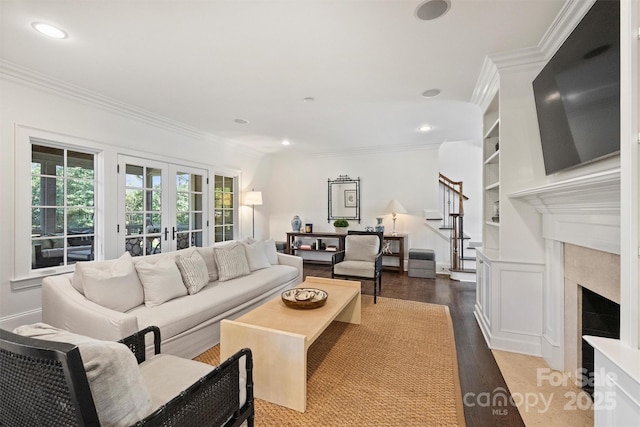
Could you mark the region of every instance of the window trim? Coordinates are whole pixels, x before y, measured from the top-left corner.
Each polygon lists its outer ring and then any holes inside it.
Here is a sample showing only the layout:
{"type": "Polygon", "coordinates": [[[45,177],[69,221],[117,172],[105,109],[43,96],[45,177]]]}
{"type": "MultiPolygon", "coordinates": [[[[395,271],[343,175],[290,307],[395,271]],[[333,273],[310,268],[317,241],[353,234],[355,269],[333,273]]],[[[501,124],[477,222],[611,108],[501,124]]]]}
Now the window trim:
{"type": "Polygon", "coordinates": [[[37,286],[33,279],[39,279],[46,276],[67,273],[75,270],[74,264],[37,269],[32,269],[31,262],[31,248],[32,244],[31,233],[31,167],[32,145],[36,144],[86,153],[94,155],[94,169],[96,184],[94,191],[95,196],[94,233],[94,259],[102,259],[102,245],[104,233],[104,202],[103,189],[104,177],[103,166],[104,160],[103,149],[97,144],[89,140],[41,130],[26,126],[17,125],[15,135],[15,155],[14,208],[14,255],[11,281],[13,289],[21,289],[25,287],[37,286]]]}
{"type": "Polygon", "coordinates": [[[211,218],[210,237],[211,243],[215,245],[216,244],[227,242],[231,240],[225,240],[220,242],[216,242],[215,237],[216,228],[215,219],[215,180],[216,176],[221,176],[225,178],[234,178],[233,199],[234,203],[233,214],[233,224],[234,230],[232,240],[237,240],[241,234],[239,219],[240,219],[240,204],[239,189],[241,188],[240,183],[240,175],[241,174],[229,171],[216,171],[218,170],[212,172],[212,185],[210,186],[212,209],[210,217],[211,218]]]}

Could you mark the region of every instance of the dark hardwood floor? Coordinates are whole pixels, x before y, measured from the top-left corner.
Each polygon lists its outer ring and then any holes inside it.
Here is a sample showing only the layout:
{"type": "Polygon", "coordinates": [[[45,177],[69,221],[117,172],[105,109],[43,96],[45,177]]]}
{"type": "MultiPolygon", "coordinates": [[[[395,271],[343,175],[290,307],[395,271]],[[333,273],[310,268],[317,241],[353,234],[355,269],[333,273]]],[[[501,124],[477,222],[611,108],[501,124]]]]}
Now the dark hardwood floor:
{"type": "MultiPolygon", "coordinates": [[[[475,283],[451,281],[447,276],[439,276],[435,279],[410,278],[405,274],[384,271],[383,275],[381,296],[423,302],[448,305],[453,323],[457,351],[460,381],[464,404],[465,418],[467,426],[525,426],[515,406],[502,407],[490,405],[495,396],[504,395],[508,390],[501,373],[486,343],[473,314],[475,299],[475,283]]],[[[331,277],[330,266],[304,263],[304,276],[331,277]]],[[[364,280],[362,288],[363,294],[373,294],[372,282],[364,280]]]]}

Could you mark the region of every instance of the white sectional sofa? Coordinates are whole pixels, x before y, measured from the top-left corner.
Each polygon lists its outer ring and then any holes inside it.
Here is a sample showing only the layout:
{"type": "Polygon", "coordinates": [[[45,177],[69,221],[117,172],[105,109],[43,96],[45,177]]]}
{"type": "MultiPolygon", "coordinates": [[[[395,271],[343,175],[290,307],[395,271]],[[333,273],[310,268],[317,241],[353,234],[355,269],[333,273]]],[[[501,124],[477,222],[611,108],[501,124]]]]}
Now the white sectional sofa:
{"type": "MultiPolygon", "coordinates": [[[[276,252],[275,241],[260,242],[234,242],[212,247],[183,249],[179,251],[132,258],[126,253],[117,260],[78,262],[75,272],[44,278],[42,286],[42,319],[47,324],[79,334],[105,340],[120,340],[148,326],[158,326],[161,332],[162,352],[192,359],[220,341],[220,320],[236,318],[271,298],[303,281],[303,266],[301,258],[276,252]]],[[[148,354],[153,348],[149,342],[148,354]]]]}

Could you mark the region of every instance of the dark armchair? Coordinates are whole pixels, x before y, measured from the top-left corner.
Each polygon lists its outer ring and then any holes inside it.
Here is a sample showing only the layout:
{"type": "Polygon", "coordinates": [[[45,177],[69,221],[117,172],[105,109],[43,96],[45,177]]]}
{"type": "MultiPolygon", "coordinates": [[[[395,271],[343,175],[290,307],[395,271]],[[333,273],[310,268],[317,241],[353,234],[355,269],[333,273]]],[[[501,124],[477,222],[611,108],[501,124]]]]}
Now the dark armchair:
{"type": "Polygon", "coordinates": [[[356,231],[349,231],[345,239],[345,250],[335,253],[332,257],[332,278],[358,279],[373,280],[374,303],[377,303],[377,294],[381,292],[382,272],[382,261],[383,233],[356,231]]]}
{"type": "MultiPolygon", "coordinates": [[[[77,426],[120,425],[120,422],[105,422],[104,410],[99,407],[105,400],[117,398],[118,393],[111,389],[106,393],[96,393],[96,378],[110,374],[108,369],[97,375],[94,363],[83,363],[83,355],[99,354],[104,358],[124,358],[140,372],[141,382],[150,388],[151,399],[146,410],[148,414],[132,424],[138,426],[239,426],[246,420],[249,427],[253,426],[254,412],[252,373],[252,356],[249,349],[241,350],[215,368],[192,360],[160,354],[160,333],[158,328],[150,327],[116,343],[108,343],[106,347],[87,351],[87,346],[95,346],[105,342],[79,336],[78,344],[34,338],[0,330],[0,425],[5,426],[50,426],[54,425],[77,426]],[[145,361],[145,336],[148,332],[154,334],[156,355],[145,361]],[[133,352],[137,361],[132,359],[129,350],[133,352]],[[181,383],[188,382],[185,388],[181,383]]],[[[123,390],[129,393],[135,382],[135,375],[130,375],[123,390]]],[[[115,412],[127,410],[128,405],[111,405],[108,409],[115,412]]]]}

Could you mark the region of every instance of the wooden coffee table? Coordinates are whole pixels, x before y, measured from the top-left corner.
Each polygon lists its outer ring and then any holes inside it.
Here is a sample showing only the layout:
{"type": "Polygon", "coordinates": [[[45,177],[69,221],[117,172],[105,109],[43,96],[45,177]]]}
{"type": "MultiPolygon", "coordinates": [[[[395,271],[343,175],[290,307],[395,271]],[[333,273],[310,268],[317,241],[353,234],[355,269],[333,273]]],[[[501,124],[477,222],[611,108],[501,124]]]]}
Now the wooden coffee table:
{"type": "Polygon", "coordinates": [[[254,366],[253,375],[255,397],[302,412],[306,411],[307,363],[307,350],[333,320],[360,325],[361,313],[360,282],[312,277],[307,277],[306,281],[296,287],[315,288],[326,291],[328,295],[326,304],[318,308],[303,310],[287,307],[282,301],[280,295],[235,320],[221,320],[220,361],[224,360],[241,348],[247,347],[252,350],[254,366]]]}

